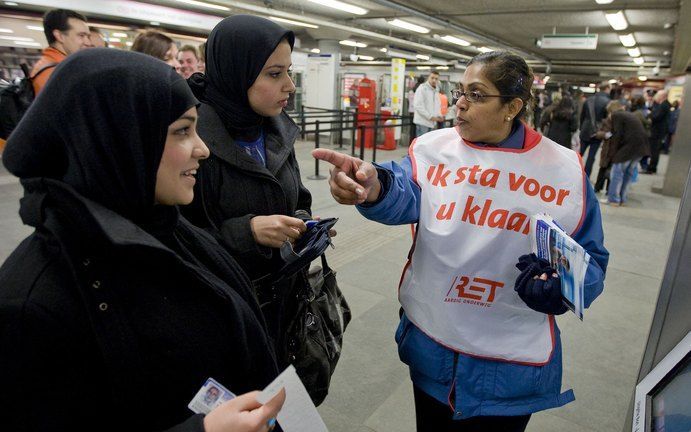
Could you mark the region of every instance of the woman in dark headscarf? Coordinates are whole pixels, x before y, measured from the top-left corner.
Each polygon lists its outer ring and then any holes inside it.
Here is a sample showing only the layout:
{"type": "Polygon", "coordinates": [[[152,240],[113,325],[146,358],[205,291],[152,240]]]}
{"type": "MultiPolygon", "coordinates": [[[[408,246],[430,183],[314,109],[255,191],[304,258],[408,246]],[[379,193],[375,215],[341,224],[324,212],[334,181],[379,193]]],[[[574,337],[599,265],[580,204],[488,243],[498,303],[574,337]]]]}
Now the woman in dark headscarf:
{"type": "MultiPolygon", "coordinates": [[[[283,110],[295,88],[289,74],[294,34],[267,19],[246,15],[238,15],[224,19],[212,30],[206,45],[206,75],[195,74],[188,81],[202,103],[199,109],[199,133],[211,150],[211,156],[200,168],[194,203],[182,211],[192,222],[209,230],[227,248],[254,281],[278,270],[282,265],[279,249],[285,241],[295,242],[306,229],[304,219],[310,219],[311,194],[302,184],[293,146],[299,129],[283,110]]],[[[271,336],[275,338],[277,347],[284,347],[283,335],[286,321],[294,316],[295,307],[287,301],[293,297],[301,278],[296,276],[277,287],[258,287],[258,294],[271,336]]],[[[279,366],[286,362],[287,354],[278,349],[279,366]]]]}
{"type": "Polygon", "coordinates": [[[9,139],[2,159],[8,170],[19,177],[25,190],[20,212],[23,222],[36,228],[34,233],[21,243],[0,269],[0,409],[1,429],[11,431],[153,430],[198,431],[266,431],[268,419],[276,413],[283,401],[277,399],[260,408],[251,392],[202,415],[194,415],[186,406],[210,376],[238,394],[264,387],[278,374],[274,356],[268,346],[264,323],[246,276],[229,255],[212,238],[180,217],[176,205],[191,202],[198,162],[208,156],[208,150],[195,131],[197,101],[184,81],[167,64],[142,54],[96,49],[77,53],[59,65],[53,77],[9,139]],[[258,425],[249,428],[248,416],[258,425]]]}

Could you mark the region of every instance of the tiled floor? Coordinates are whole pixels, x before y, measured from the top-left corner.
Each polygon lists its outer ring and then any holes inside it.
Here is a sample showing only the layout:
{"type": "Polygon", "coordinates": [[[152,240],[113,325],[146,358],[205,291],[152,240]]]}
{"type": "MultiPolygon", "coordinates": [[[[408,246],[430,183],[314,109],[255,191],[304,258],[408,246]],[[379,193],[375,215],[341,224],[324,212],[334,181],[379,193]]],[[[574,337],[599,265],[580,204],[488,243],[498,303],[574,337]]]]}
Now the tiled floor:
{"type": "MultiPolygon", "coordinates": [[[[621,432],[643,352],[675,224],[679,200],[652,193],[651,187],[662,182],[662,176],[642,176],[631,192],[629,206],[621,208],[602,206],[606,243],[611,255],[605,291],[586,313],[585,322],[580,322],[569,313],[558,318],[564,345],[564,388],[574,388],[577,401],[562,408],[535,414],[527,431],[600,432],[621,432]]],[[[313,211],[316,216],[341,218],[336,227],[339,233],[334,240],[336,248],[328,253],[330,263],[338,272],[339,284],[353,309],[353,319],[347,331],[341,360],[332,381],[331,394],[319,409],[331,432],[411,432],[415,430],[411,387],[406,367],[399,361],[393,336],[398,320],[397,284],[411,240],[410,227],[387,227],[365,220],[353,208],[339,205],[330,197],[326,180],[308,180],[307,176],[313,174],[314,162],[308,153],[313,144],[300,142],[296,147],[305,185],[313,192],[313,211]]],[[[21,189],[17,181],[0,167],[0,262],[4,259],[30,230],[21,225],[17,212],[21,189]]],[[[391,152],[378,152],[377,160],[400,158],[407,150],[402,148],[391,152]]],[[[329,171],[322,163],[322,174],[329,171]]],[[[663,156],[662,171],[666,161],[663,156]]]]}

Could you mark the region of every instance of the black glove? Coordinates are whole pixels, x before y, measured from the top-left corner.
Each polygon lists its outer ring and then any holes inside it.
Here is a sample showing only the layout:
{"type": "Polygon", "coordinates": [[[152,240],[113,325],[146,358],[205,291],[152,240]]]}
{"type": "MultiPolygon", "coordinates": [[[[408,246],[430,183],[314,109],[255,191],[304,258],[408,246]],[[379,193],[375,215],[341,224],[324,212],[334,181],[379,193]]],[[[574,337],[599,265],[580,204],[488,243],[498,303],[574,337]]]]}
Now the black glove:
{"type": "Polygon", "coordinates": [[[560,277],[551,276],[557,272],[551,267],[549,262],[539,258],[534,254],[519,256],[519,262],[515,265],[521,272],[516,280],[514,289],[527,306],[536,311],[547,314],[558,315],[565,313],[568,309],[562,300],[560,277]],[[543,273],[547,273],[547,280],[543,280],[539,278],[543,273]]]}

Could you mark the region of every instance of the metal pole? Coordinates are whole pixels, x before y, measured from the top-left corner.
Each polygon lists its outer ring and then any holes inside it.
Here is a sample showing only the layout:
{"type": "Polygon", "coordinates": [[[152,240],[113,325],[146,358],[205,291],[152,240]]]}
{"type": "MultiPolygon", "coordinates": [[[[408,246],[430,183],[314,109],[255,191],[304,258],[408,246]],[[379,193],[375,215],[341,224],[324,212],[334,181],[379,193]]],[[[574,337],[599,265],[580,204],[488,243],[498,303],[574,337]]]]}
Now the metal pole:
{"type": "Polygon", "coordinates": [[[338,135],[338,140],[339,150],[343,149],[342,138],[343,140],[343,111],[339,111],[338,114],[338,122],[339,126],[338,135]]]}
{"type": "Polygon", "coordinates": [[[304,105],[302,106],[301,107],[301,121],[302,137],[303,142],[306,138],[306,128],[305,113],[305,109],[304,105]]]}
{"type": "Polygon", "coordinates": [[[364,126],[360,126],[360,159],[364,161],[365,145],[365,126],[363,125],[364,126]]]}
{"type": "Polygon", "coordinates": [[[354,125],[351,129],[351,156],[355,156],[356,135],[357,128],[354,125]]]}
{"type": "MultiPolygon", "coordinates": [[[[321,176],[319,172],[319,159],[315,159],[315,174],[312,176],[308,176],[308,179],[313,180],[321,180],[326,178],[325,176],[321,176]]],[[[319,133],[320,125],[320,121],[316,119],[315,126],[315,149],[318,149],[320,146],[320,137],[319,133]]]]}
{"type": "Polygon", "coordinates": [[[376,162],[376,152],[377,148],[378,132],[378,128],[380,116],[380,114],[375,114],[374,122],[373,141],[374,141],[373,148],[372,163],[376,162]]]}

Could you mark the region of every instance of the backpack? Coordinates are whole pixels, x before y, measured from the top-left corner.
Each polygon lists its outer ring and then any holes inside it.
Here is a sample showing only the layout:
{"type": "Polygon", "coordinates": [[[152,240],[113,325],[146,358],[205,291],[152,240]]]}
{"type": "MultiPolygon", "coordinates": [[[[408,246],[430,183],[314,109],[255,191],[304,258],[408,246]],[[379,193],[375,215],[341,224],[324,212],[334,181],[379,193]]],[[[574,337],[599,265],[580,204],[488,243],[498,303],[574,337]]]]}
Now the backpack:
{"type": "Polygon", "coordinates": [[[588,116],[582,124],[581,124],[579,137],[581,142],[586,141],[590,141],[601,126],[601,122],[596,121],[595,108],[594,110],[595,100],[596,95],[593,97],[587,100],[583,109],[587,109],[588,116]]]}
{"type": "Polygon", "coordinates": [[[51,63],[38,70],[34,76],[31,76],[28,66],[25,64],[20,65],[25,76],[17,82],[11,83],[0,87],[0,138],[6,140],[17,125],[35,98],[32,80],[47,69],[55,67],[58,63],[51,63]]]}

